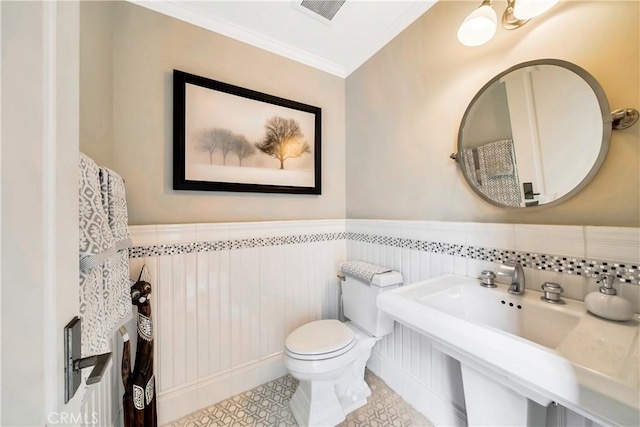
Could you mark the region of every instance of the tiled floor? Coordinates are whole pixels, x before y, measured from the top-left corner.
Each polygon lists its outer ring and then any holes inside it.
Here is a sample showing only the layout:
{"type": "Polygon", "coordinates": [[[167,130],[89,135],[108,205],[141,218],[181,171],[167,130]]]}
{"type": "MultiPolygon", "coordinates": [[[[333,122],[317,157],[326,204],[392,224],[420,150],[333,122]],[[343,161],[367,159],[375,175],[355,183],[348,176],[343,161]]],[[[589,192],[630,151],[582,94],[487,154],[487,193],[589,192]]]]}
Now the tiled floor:
{"type": "MultiPolygon", "coordinates": [[[[168,425],[172,427],[256,426],[297,426],[288,406],[291,397],[295,391],[298,381],[287,375],[189,415],[168,425]]],[[[362,427],[366,426],[377,427],[392,426],[396,427],[415,426],[432,426],[428,419],[414,409],[392,390],[378,377],[366,369],[365,378],[373,393],[369,398],[367,405],[349,414],[344,422],[339,426],[348,427],[362,427]]]]}

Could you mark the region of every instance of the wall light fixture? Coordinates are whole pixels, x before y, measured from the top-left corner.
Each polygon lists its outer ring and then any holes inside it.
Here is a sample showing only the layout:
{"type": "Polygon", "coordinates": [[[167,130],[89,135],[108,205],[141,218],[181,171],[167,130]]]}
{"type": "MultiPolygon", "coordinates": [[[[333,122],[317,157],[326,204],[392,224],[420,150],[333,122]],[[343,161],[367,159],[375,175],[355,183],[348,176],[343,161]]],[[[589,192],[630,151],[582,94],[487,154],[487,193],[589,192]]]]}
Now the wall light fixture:
{"type": "MultiPolygon", "coordinates": [[[[466,18],[458,30],[458,38],[461,43],[467,46],[479,46],[489,41],[495,35],[497,24],[497,16],[492,6],[492,0],[483,0],[482,4],[470,14],[466,18]]],[[[507,0],[507,6],[502,17],[502,26],[506,29],[515,29],[525,24],[532,18],[545,12],[555,5],[559,0],[507,0]]]]}

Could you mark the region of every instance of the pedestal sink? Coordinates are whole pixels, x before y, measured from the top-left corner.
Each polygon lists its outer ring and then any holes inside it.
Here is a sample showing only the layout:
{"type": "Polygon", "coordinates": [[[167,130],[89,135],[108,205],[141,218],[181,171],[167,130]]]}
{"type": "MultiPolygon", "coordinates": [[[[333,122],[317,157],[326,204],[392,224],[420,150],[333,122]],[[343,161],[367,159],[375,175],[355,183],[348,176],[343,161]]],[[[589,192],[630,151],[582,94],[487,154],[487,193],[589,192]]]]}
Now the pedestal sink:
{"type": "Polygon", "coordinates": [[[639,345],[640,315],[627,322],[612,322],[598,318],[587,312],[581,302],[569,300],[563,305],[553,305],[540,300],[541,293],[528,290],[521,296],[508,294],[506,285],[491,289],[481,287],[477,279],[454,275],[447,275],[400,288],[380,295],[377,301],[378,307],[400,322],[432,338],[435,346],[461,362],[469,425],[544,425],[545,407],[553,400],[604,425],[640,425],[639,345]]]}

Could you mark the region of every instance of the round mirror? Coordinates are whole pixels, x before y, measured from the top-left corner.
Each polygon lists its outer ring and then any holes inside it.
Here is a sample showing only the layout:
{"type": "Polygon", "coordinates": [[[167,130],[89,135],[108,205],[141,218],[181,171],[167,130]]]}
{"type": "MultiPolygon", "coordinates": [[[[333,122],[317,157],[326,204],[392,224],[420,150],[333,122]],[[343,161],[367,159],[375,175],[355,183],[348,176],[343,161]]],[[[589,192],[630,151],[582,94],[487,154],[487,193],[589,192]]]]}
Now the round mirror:
{"type": "Polygon", "coordinates": [[[562,60],[546,59],[522,63],[502,72],[486,84],[473,99],[465,112],[459,131],[457,160],[469,185],[483,199],[497,206],[528,209],[558,204],[574,195],[586,185],[598,171],[607,154],[611,132],[611,114],[604,91],[595,79],[582,68],[562,60]]]}

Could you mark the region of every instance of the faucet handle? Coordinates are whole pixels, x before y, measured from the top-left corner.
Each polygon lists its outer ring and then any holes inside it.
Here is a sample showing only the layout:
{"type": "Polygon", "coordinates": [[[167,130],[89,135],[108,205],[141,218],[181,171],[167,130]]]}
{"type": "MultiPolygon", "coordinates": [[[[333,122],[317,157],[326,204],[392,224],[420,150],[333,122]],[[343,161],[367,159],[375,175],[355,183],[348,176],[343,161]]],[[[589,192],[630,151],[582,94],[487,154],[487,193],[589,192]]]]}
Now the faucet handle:
{"type": "Polygon", "coordinates": [[[541,287],[541,288],[545,294],[539,298],[546,302],[558,304],[562,304],[566,303],[560,298],[564,290],[559,284],[550,282],[544,282],[541,287]]]}
{"type": "Polygon", "coordinates": [[[482,270],[481,275],[482,279],[480,285],[484,287],[493,288],[497,287],[496,283],[495,285],[495,280],[496,276],[494,272],[490,270],[482,270]]]}
{"type": "Polygon", "coordinates": [[[563,289],[559,284],[551,282],[545,282],[541,285],[541,289],[545,292],[547,292],[557,294],[562,294],[564,290],[563,289]]]}

